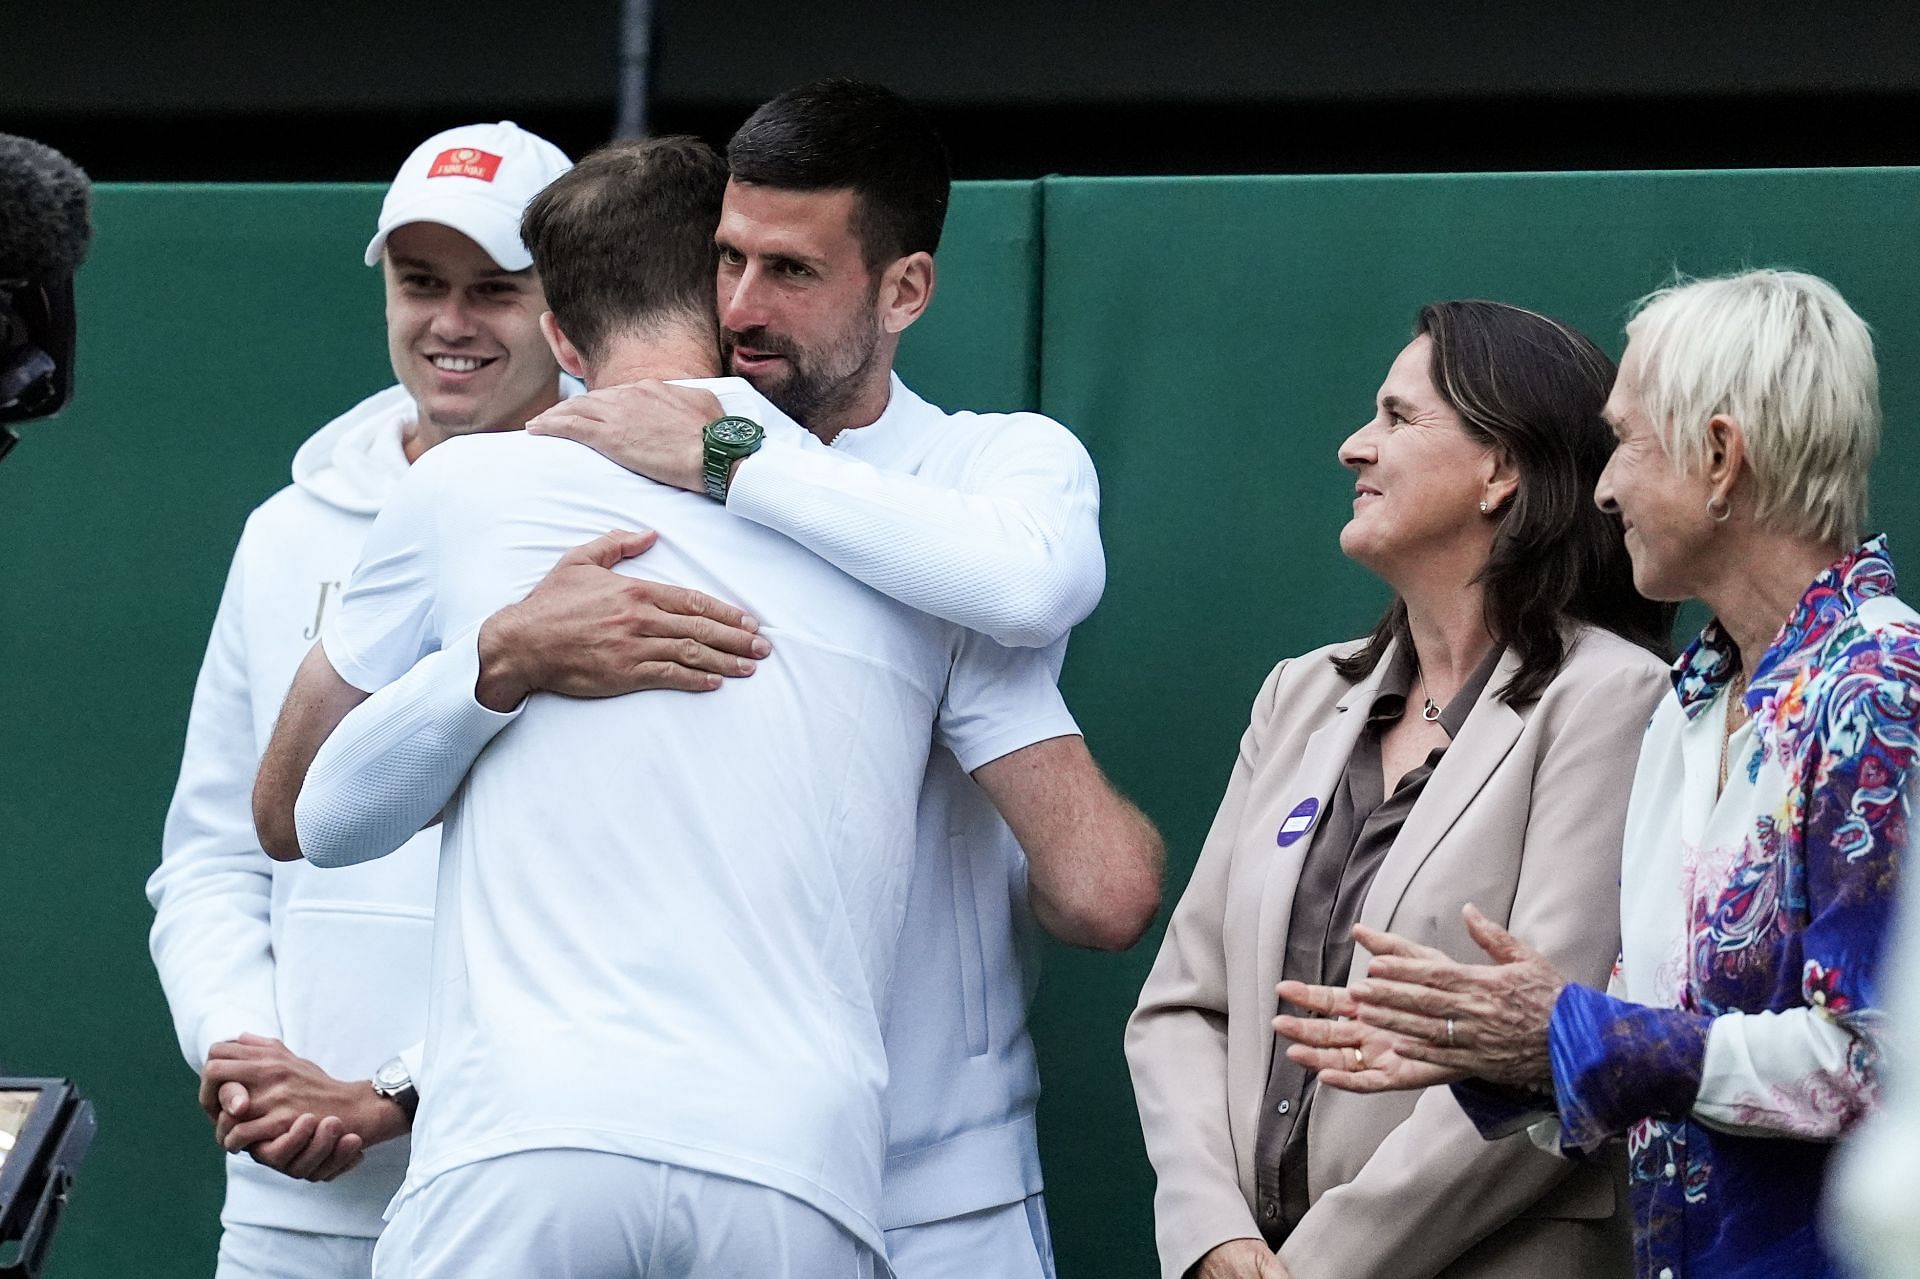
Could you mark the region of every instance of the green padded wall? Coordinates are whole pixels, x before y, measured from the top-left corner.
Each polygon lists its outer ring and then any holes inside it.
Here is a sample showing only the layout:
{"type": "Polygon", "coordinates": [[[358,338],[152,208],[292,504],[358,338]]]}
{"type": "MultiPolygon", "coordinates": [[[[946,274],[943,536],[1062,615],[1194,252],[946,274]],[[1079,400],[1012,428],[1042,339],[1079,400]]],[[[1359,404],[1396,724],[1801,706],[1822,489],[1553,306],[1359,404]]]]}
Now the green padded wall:
{"type": "MultiPolygon", "coordinates": [[[[1920,285],[1920,170],[1227,179],[1053,180],[1046,183],[1042,405],[1086,439],[1102,475],[1109,586],[1100,610],[1077,633],[1064,684],[1102,763],[1162,826],[1169,846],[1168,904],[1186,880],[1226,780],[1254,691],[1276,660],[1366,630],[1386,597],[1372,578],[1341,559],[1335,537],[1350,508],[1351,478],[1334,456],[1340,440],[1369,417],[1374,392],[1425,300],[1483,296],[1537,308],[1581,327],[1617,357],[1628,304],[1680,267],[1698,275],[1753,265],[1791,265],[1829,277],[1878,331],[1889,442],[1875,479],[1876,518],[1920,576],[1920,517],[1908,496],[1919,476],[1920,324],[1911,303],[1920,285]]],[[[1042,1138],[1061,1275],[1152,1276],[1151,1187],[1120,1047],[1121,1025],[1158,946],[1158,930],[1127,957],[1051,954],[1036,1015],[1043,1070],[1042,1138]]]]}
{"type": "Polygon", "coordinates": [[[935,295],[930,311],[905,334],[897,363],[901,376],[931,402],[953,409],[1004,411],[1035,408],[1040,393],[1040,274],[1042,257],[1039,184],[1022,181],[963,183],[956,189],[939,252],[935,295]]]}
{"type": "MultiPolygon", "coordinates": [[[[902,372],[937,403],[984,408],[1043,406],[1086,438],[1104,477],[1108,600],[1076,637],[1066,687],[1099,756],[1168,834],[1170,902],[1190,870],[1259,679],[1275,659],[1363,628],[1384,597],[1334,549],[1349,490],[1332,450],[1358,422],[1422,300],[1487,295],[1558,313],[1616,351],[1627,304],[1678,265],[1695,273],[1782,262],[1828,274],[1878,328],[1890,431],[1876,486],[1879,521],[1907,547],[1920,532],[1905,494],[1920,475],[1920,452],[1908,440],[1920,327],[1903,306],[1919,287],[1920,171],[1095,181],[971,184],[957,190],[934,312],[907,336],[902,372]]],[[[0,1070],[74,1075],[101,1104],[102,1133],[56,1253],[54,1279],[201,1276],[210,1272],[220,1174],[145,951],[144,879],[155,860],[191,688],[227,558],[246,510],[283,483],[292,449],[322,420],[387,381],[377,280],[357,262],[380,195],[377,188],[105,188],[99,194],[95,255],[82,276],[81,400],[57,422],[31,425],[0,478],[0,951],[0,1070]]],[[[1150,1184],[1120,1050],[1120,1029],[1158,935],[1127,957],[1051,952],[1036,1017],[1047,1087],[1041,1126],[1062,1275],[1152,1275],[1150,1184]]]]}
{"type": "Polygon", "coordinates": [[[25,425],[20,446],[0,471],[0,672],[0,904],[0,1066],[14,1073],[73,1076],[99,1105],[100,1133],[52,1257],[54,1279],[211,1275],[222,1171],[147,955],[144,880],[156,860],[195,676],[234,542],[250,507],[287,482],[292,449],[327,417],[388,381],[378,279],[358,262],[380,198],[373,188],[104,188],[97,193],[95,247],[79,281],[82,342],[73,407],[54,421],[25,425]]]}

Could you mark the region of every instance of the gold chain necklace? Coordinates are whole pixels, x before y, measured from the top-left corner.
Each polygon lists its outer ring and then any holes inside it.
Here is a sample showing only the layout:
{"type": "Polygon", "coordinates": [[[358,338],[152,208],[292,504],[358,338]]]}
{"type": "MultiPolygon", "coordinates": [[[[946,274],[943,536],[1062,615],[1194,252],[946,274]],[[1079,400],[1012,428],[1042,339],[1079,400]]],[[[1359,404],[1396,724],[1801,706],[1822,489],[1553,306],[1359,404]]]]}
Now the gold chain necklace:
{"type": "Polygon", "coordinates": [[[1719,763],[1719,782],[1716,798],[1725,792],[1729,774],[1731,738],[1745,719],[1743,701],[1747,683],[1745,670],[1735,673],[1728,686],[1728,697],[1725,711],[1719,763]]]}

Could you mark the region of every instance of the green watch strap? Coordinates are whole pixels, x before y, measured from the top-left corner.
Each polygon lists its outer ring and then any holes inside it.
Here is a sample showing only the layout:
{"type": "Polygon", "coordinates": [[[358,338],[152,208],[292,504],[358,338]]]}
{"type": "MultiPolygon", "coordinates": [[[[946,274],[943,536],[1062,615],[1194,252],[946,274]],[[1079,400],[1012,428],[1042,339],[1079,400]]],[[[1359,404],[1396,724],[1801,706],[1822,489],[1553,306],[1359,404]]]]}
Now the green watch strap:
{"type": "Polygon", "coordinates": [[[734,463],[758,451],[764,439],[764,429],[753,420],[731,415],[717,419],[706,426],[703,433],[703,474],[706,495],[724,504],[727,497],[734,463]]]}

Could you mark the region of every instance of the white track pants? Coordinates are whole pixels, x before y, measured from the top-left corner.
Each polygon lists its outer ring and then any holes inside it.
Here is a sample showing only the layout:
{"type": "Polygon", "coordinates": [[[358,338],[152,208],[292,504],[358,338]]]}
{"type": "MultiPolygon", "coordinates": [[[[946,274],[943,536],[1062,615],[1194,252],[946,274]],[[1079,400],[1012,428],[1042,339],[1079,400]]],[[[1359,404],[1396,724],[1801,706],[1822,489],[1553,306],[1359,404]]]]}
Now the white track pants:
{"type": "Polygon", "coordinates": [[[219,1247],[215,1279],[370,1279],[375,1239],[314,1233],[235,1223],[224,1227],[219,1247]]]}
{"type": "Polygon", "coordinates": [[[885,1237],[890,1262],[898,1279],[1054,1279],[1053,1257],[1042,1194],[1022,1201],[938,1221],[888,1230],[885,1237]]]}
{"type": "Polygon", "coordinates": [[[511,1154],[456,1168],[433,1179],[406,1199],[381,1238],[374,1258],[374,1279],[737,1279],[874,1279],[875,1255],[835,1221],[798,1200],[767,1187],[661,1163],[594,1151],[555,1149],[511,1154]]]}

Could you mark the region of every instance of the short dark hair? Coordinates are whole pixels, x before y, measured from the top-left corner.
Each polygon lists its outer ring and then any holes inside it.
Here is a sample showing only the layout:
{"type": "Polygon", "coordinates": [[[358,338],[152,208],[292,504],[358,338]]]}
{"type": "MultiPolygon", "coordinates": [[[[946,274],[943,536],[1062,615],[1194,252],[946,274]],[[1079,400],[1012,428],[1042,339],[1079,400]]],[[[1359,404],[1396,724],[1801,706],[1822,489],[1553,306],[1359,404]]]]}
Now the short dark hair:
{"type": "MultiPolygon", "coordinates": [[[[1536,699],[1558,672],[1566,656],[1562,624],[1578,620],[1607,630],[1664,656],[1668,654],[1675,606],[1648,601],[1635,591],[1620,518],[1600,510],[1592,496],[1615,442],[1602,413],[1618,370],[1592,341],[1571,327],[1537,313],[1501,303],[1474,300],[1437,302],[1420,309],[1414,335],[1432,338],[1430,377],[1442,397],[1459,415],[1468,438],[1501,451],[1516,467],[1520,481],[1513,500],[1497,514],[1499,525],[1486,563],[1475,578],[1484,588],[1487,627],[1497,641],[1518,653],[1521,665],[1499,695],[1509,703],[1536,699]]],[[[1362,650],[1333,660],[1342,674],[1356,681],[1373,671],[1391,640],[1410,641],[1405,604],[1396,598],[1362,650]]]]}
{"type": "Polygon", "coordinates": [[[937,251],[949,202],[951,182],[946,148],[925,116],[904,98],[882,86],[845,79],[827,79],[788,90],[761,106],[733,135],[726,152],[732,177],[740,182],[796,191],[851,190],[856,195],[855,232],[870,270],[912,253],[937,251]]]}
{"type": "Polygon", "coordinates": [[[611,334],[667,320],[713,320],[716,258],[713,239],[727,178],[724,162],[708,144],[687,135],[616,141],[596,149],[538,194],[523,214],[521,230],[558,326],[588,360],[598,358],[611,334]]]}

